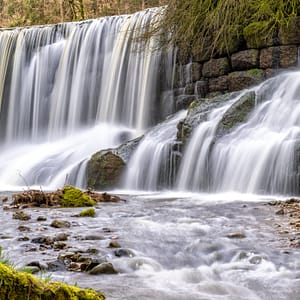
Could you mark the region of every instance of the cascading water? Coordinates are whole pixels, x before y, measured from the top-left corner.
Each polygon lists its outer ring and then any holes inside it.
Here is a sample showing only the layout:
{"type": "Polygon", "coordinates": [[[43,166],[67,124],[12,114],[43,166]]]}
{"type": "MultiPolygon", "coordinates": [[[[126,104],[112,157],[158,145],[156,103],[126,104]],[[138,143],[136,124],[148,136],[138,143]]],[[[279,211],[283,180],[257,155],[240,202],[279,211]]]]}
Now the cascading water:
{"type": "Polygon", "coordinates": [[[0,118],[2,146],[0,154],[1,188],[13,188],[24,185],[41,185],[48,188],[54,188],[63,184],[66,177],[74,184],[83,185],[83,176],[77,176],[73,174],[84,174],[84,160],[100,149],[117,146],[121,141],[122,131],[130,132],[132,137],[137,136],[155,120],[156,116],[149,113],[153,106],[159,106],[156,101],[163,87],[161,83],[170,81],[162,71],[172,64],[172,53],[164,54],[160,51],[151,51],[156,48],[157,38],[152,38],[147,42],[136,41],[150,23],[158,18],[159,7],[128,16],[110,17],[91,21],[2,31],[0,35],[0,74],[1,78],[0,89],[0,118]]]}
{"type": "Polygon", "coordinates": [[[171,187],[176,173],[173,167],[175,165],[174,161],[176,158],[173,149],[176,138],[176,134],[177,130],[176,125],[180,119],[182,119],[186,113],[185,111],[181,111],[169,120],[156,126],[146,134],[139,144],[137,150],[133,153],[132,157],[128,163],[127,171],[124,175],[125,181],[124,185],[126,188],[133,189],[155,190],[158,188],[166,188],[171,187]]]}
{"type": "Polygon", "coordinates": [[[179,174],[178,185],[180,189],[203,191],[224,192],[235,191],[247,193],[266,194],[294,194],[299,192],[299,179],[298,169],[299,159],[300,123],[299,72],[284,74],[272,79],[253,89],[256,93],[257,105],[246,121],[238,126],[234,130],[218,139],[215,139],[215,130],[222,117],[230,105],[226,104],[223,108],[217,108],[211,112],[207,122],[201,123],[192,137],[186,149],[179,174]]]}

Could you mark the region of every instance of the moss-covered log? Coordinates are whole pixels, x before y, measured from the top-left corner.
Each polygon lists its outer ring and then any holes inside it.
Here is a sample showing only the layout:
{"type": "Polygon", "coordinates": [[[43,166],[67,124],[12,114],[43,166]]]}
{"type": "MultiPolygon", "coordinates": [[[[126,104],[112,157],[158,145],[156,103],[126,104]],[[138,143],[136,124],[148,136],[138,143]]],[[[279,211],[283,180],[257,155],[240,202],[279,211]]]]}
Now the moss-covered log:
{"type": "Polygon", "coordinates": [[[15,300],[86,300],[101,300],[106,299],[102,293],[88,289],[82,289],[62,283],[56,282],[51,282],[47,283],[44,281],[38,279],[32,275],[27,273],[19,272],[10,267],[0,263],[0,299],[2,300],[6,299],[15,300]]]}

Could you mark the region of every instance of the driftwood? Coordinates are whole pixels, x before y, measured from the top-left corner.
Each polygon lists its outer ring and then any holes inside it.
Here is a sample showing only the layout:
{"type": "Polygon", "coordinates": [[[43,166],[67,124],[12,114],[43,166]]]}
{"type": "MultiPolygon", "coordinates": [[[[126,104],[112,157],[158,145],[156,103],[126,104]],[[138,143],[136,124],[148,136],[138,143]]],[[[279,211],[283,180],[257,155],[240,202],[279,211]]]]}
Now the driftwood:
{"type": "MultiPolygon", "coordinates": [[[[19,208],[36,207],[57,207],[61,206],[61,203],[64,197],[64,188],[62,189],[58,189],[53,192],[45,192],[41,190],[28,190],[18,193],[12,195],[12,203],[10,206],[6,206],[5,209],[16,208],[21,209],[19,208]]],[[[96,203],[103,202],[117,202],[121,200],[117,195],[111,195],[107,193],[99,193],[89,190],[82,192],[92,198],[96,203]]]]}

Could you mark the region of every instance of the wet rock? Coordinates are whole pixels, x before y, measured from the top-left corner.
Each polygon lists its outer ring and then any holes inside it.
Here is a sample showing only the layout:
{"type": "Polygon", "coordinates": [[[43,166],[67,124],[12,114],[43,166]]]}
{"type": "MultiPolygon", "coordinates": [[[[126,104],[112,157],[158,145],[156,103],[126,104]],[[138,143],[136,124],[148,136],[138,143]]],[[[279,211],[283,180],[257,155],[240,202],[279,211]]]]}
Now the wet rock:
{"type": "Polygon", "coordinates": [[[56,241],[64,241],[68,240],[69,234],[65,233],[61,232],[63,233],[60,233],[56,234],[53,240],[56,241]]]}
{"type": "Polygon", "coordinates": [[[38,248],[34,246],[31,244],[27,244],[25,245],[24,246],[24,251],[27,252],[34,252],[38,251],[38,248]]]}
{"type": "Polygon", "coordinates": [[[71,226],[70,222],[62,220],[54,220],[51,224],[50,226],[56,228],[70,228],[71,226]]]}
{"type": "Polygon", "coordinates": [[[62,261],[58,260],[53,260],[55,261],[47,262],[47,268],[50,272],[65,271],[66,269],[66,268],[62,261]]]}
{"type": "Polygon", "coordinates": [[[81,264],[73,262],[71,262],[67,268],[68,271],[81,271],[81,264]]]}
{"type": "Polygon", "coordinates": [[[38,222],[46,221],[48,219],[46,217],[42,216],[38,216],[37,219],[38,222]]]}
{"type": "Polygon", "coordinates": [[[110,151],[103,150],[94,154],[88,163],[87,168],[88,187],[92,189],[98,190],[111,188],[115,186],[119,182],[120,178],[125,166],[124,160],[118,155],[110,151]]]}
{"type": "Polygon", "coordinates": [[[78,240],[104,240],[105,238],[104,236],[100,235],[89,235],[85,236],[75,238],[78,240]]]}
{"type": "MultiPolygon", "coordinates": [[[[103,193],[97,193],[93,191],[89,190],[85,193],[88,195],[97,202],[117,202],[121,201],[121,198],[115,195],[111,195],[111,194],[105,192],[103,193]]],[[[124,200],[122,199],[122,201],[126,201],[124,200]]]]}
{"type": "Polygon", "coordinates": [[[236,233],[232,233],[225,236],[228,238],[233,239],[241,239],[246,238],[246,235],[243,233],[239,233],[240,232],[236,233]]]}
{"type": "Polygon", "coordinates": [[[34,238],[30,241],[33,243],[42,244],[48,245],[52,245],[53,243],[53,239],[49,237],[45,237],[43,236],[41,237],[34,238]]]}
{"type": "Polygon", "coordinates": [[[91,270],[88,273],[91,275],[108,274],[118,274],[114,267],[111,263],[105,262],[106,263],[101,263],[101,264],[96,266],[91,270]]]}
{"type": "Polygon", "coordinates": [[[107,259],[106,256],[104,256],[100,258],[87,259],[81,263],[81,271],[85,272],[89,272],[90,271],[97,266],[103,263],[107,263],[107,259]]]}
{"type": "Polygon", "coordinates": [[[48,268],[47,264],[39,262],[40,261],[33,261],[29,263],[25,266],[29,267],[27,266],[36,267],[40,269],[38,270],[47,270],[48,268]]]}
{"type": "Polygon", "coordinates": [[[112,248],[121,248],[121,246],[119,242],[117,241],[110,241],[109,246],[107,247],[112,248]]]}
{"type": "Polygon", "coordinates": [[[192,102],[196,100],[196,96],[192,95],[181,95],[176,97],[175,102],[176,111],[183,110],[181,109],[186,109],[192,102]]]}
{"type": "Polygon", "coordinates": [[[201,123],[207,120],[207,117],[211,110],[221,105],[235,95],[237,93],[227,93],[229,94],[219,95],[215,97],[207,99],[203,99],[201,98],[195,101],[190,104],[186,118],[178,123],[177,126],[178,131],[177,132],[177,142],[183,146],[185,145],[193,130],[201,123]]]}
{"type": "Polygon", "coordinates": [[[88,248],[86,252],[90,254],[98,254],[99,252],[99,250],[95,248],[88,248]]]}
{"type": "Polygon", "coordinates": [[[250,258],[249,263],[253,264],[257,264],[256,265],[261,263],[262,261],[262,257],[258,256],[254,256],[250,258]]]}
{"type": "Polygon", "coordinates": [[[19,231],[24,232],[30,232],[31,230],[28,226],[20,225],[18,228],[19,231]]]}
{"type": "Polygon", "coordinates": [[[29,237],[26,236],[18,238],[18,241],[28,241],[31,239],[29,237]]]}
{"type": "Polygon", "coordinates": [[[13,237],[9,235],[1,234],[0,235],[0,239],[4,240],[7,239],[12,239],[13,237]]]}
{"type": "Polygon", "coordinates": [[[22,211],[16,211],[13,215],[13,219],[19,219],[17,220],[27,221],[31,219],[31,216],[27,214],[22,211]]]}
{"type": "Polygon", "coordinates": [[[265,71],[260,69],[249,69],[251,70],[243,71],[239,71],[233,72],[228,75],[228,90],[231,91],[238,91],[260,83],[266,78],[265,73],[265,71]]]}
{"type": "Polygon", "coordinates": [[[94,208],[90,208],[92,209],[87,209],[83,211],[76,215],[73,216],[75,217],[95,217],[96,215],[96,213],[94,208]]]}
{"type": "Polygon", "coordinates": [[[4,197],[6,198],[2,198],[2,203],[6,203],[8,201],[8,197],[4,197]]]}
{"type": "Polygon", "coordinates": [[[55,242],[53,246],[55,250],[63,250],[69,247],[68,246],[66,243],[60,242],[55,242]]]}
{"type": "Polygon", "coordinates": [[[114,251],[115,256],[120,257],[133,257],[135,256],[134,252],[129,249],[123,248],[121,248],[114,251]]]}
{"type": "Polygon", "coordinates": [[[284,215],[284,213],[285,213],[283,208],[282,208],[274,213],[277,215],[284,215]]]}
{"type": "Polygon", "coordinates": [[[217,129],[216,130],[216,137],[219,138],[231,132],[233,128],[234,128],[238,125],[244,122],[255,106],[255,92],[250,91],[245,94],[226,111],[218,125],[217,129]]]}

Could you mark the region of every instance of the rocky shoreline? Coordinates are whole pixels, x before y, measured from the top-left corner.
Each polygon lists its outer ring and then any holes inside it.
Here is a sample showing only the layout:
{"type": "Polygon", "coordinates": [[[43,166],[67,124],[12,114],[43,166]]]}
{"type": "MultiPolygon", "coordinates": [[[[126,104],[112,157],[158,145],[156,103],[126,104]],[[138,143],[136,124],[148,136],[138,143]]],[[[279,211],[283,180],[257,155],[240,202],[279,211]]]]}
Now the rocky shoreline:
{"type": "Polygon", "coordinates": [[[273,201],[268,204],[272,207],[272,212],[278,216],[274,225],[277,230],[278,235],[283,239],[285,244],[290,247],[300,248],[300,200],[292,198],[285,201],[273,201]]]}

